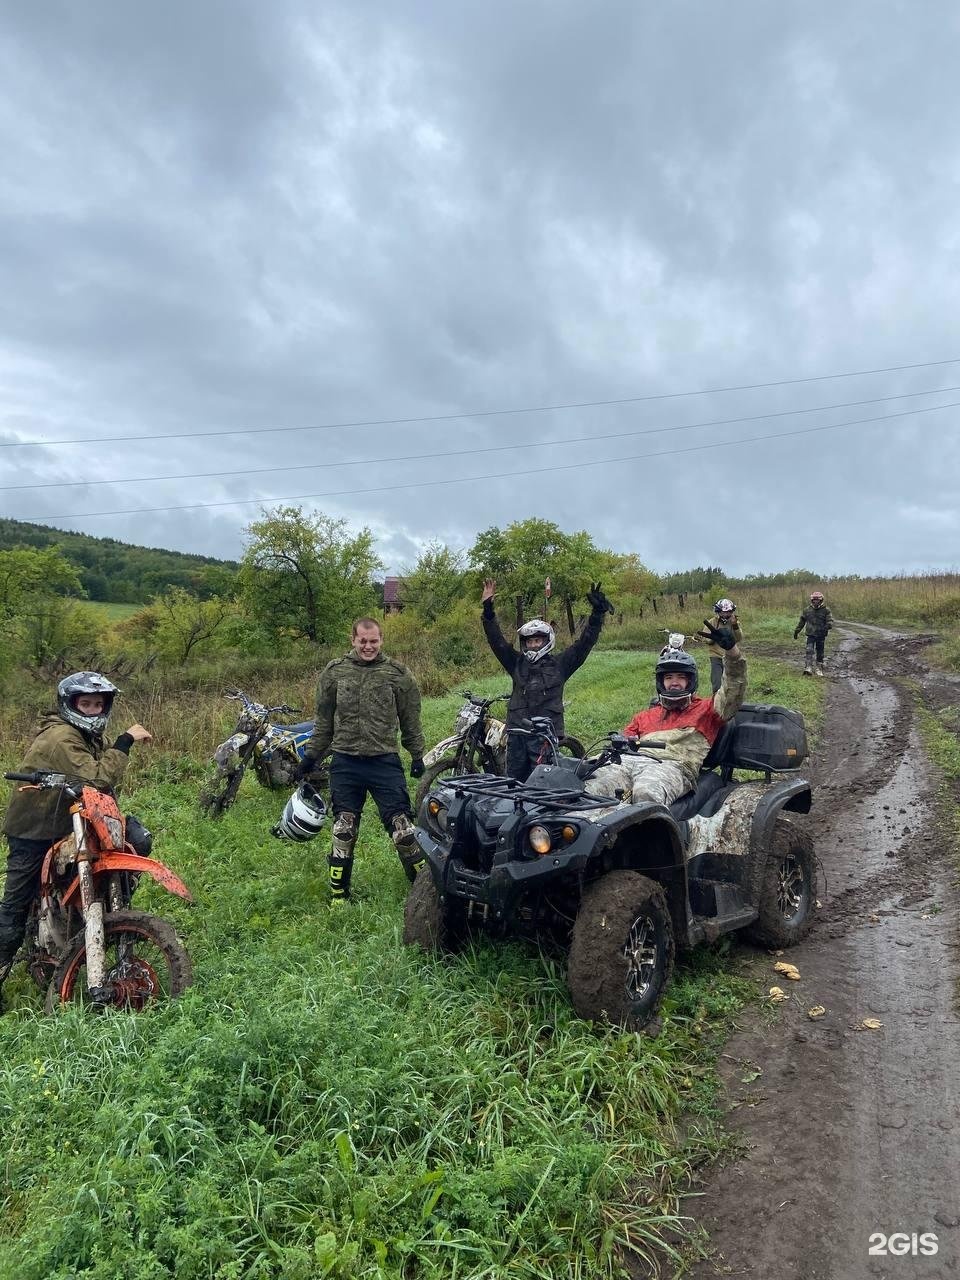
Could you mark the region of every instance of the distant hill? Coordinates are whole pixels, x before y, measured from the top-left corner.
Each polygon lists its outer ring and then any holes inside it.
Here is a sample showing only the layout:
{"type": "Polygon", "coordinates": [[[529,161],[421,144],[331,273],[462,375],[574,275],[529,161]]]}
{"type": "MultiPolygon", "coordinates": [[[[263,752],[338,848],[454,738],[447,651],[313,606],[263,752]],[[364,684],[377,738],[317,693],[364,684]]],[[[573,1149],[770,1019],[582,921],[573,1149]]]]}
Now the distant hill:
{"type": "Polygon", "coordinates": [[[47,526],[0,518],[0,550],[8,550],[18,546],[44,547],[54,545],[79,569],[82,583],[90,599],[103,602],[126,603],[146,603],[153,596],[174,585],[183,587],[203,596],[224,594],[231,589],[238,566],[236,562],[157,548],[150,548],[47,526]]]}

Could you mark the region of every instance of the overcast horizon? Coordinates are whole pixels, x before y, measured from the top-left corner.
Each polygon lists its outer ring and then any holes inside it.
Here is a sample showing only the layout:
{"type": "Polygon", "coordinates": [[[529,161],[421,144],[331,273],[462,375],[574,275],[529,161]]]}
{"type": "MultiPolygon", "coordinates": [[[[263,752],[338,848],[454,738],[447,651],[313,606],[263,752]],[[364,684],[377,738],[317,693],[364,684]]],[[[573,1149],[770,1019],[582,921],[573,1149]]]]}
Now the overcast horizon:
{"type": "Polygon", "coordinates": [[[61,2],[3,6],[0,30],[0,284],[0,515],[142,544],[238,560],[244,526],[281,499],[372,529],[388,573],[403,569],[431,539],[467,548],[482,529],[537,515],[639,557],[657,573],[714,563],[734,577],[804,566],[824,574],[923,572],[960,564],[960,274],[959,12],[947,3],[764,4],[506,3],[311,5],[298,0],[79,6],[61,2]]]}

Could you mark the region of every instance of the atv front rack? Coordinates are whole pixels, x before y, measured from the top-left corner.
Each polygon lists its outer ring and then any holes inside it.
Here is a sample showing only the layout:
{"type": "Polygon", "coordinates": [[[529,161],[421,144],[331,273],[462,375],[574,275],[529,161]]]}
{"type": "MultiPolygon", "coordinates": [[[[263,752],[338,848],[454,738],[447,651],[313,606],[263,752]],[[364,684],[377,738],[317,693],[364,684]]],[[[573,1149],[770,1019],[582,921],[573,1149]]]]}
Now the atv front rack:
{"type": "Polygon", "coordinates": [[[446,790],[452,790],[458,798],[465,795],[476,798],[510,799],[517,810],[523,809],[526,804],[534,804],[541,808],[558,809],[568,809],[574,804],[578,810],[609,808],[612,802],[609,797],[595,797],[578,788],[552,786],[548,788],[519,782],[517,779],[495,775],[482,775],[477,777],[462,776],[441,782],[437,785],[446,790]]]}

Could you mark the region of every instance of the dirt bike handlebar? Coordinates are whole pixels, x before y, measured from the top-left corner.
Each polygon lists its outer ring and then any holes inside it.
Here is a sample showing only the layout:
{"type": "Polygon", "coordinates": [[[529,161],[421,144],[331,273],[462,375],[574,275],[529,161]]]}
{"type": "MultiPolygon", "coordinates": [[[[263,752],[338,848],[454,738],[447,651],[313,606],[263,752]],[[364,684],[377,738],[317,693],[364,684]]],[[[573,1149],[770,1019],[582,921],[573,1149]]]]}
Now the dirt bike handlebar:
{"type": "Polygon", "coordinates": [[[256,702],[239,689],[229,689],[224,691],[224,697],[230,700],[238,700],[242,702],[246,711],[252,711],[265,716],[276,714],[301,714],[301,709],[287,704],[282,704],[275,706],[265,706],[256,702]]]}

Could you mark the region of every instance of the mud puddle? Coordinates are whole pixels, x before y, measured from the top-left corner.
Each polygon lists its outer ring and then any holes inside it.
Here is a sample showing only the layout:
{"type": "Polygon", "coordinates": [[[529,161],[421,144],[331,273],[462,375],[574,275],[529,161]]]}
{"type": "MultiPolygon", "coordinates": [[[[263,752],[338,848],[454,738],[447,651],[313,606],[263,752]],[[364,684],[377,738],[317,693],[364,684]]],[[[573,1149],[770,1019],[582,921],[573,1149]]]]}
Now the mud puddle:
{"type": "MultiPolygon", "coordinates": [[[[960,1025],[956,1005],[958,916],[956,881],[935,808],[934,781],[925,758],[910,693],[895,678],[905,672],[922,679],[916,641],[873,628],[866,636],[847,635],[835,653],[828,696],[825,740],[812,766],[816,792],[810,820],[822,868],[817,927],[788,957],[801,972],[801,982],[788,984],[789,1002],[757,1017],[729,1042],[722,1062],[731,1130],[743,1140],[744,1156],[715,1171],[686,1208],[710,1234],[711,1260],[685,1273],[701,1280],[718,1276],[836,1280],[897,1276],[960,1277],[960,1025]],[[813,1021],[806,1012],[817,1005],[827,1011],[813,1021]]],[[[745,952],[747,972],[766,987],[778,982],[772,955],[745,952]]]]}

